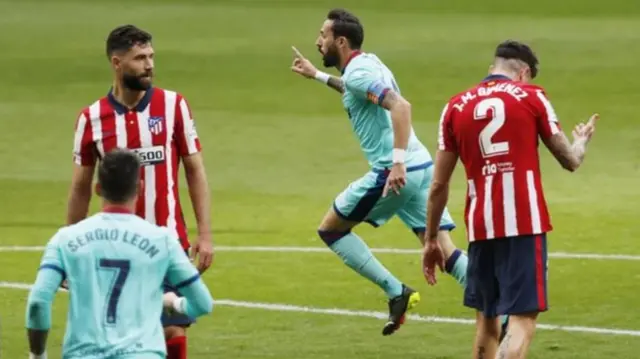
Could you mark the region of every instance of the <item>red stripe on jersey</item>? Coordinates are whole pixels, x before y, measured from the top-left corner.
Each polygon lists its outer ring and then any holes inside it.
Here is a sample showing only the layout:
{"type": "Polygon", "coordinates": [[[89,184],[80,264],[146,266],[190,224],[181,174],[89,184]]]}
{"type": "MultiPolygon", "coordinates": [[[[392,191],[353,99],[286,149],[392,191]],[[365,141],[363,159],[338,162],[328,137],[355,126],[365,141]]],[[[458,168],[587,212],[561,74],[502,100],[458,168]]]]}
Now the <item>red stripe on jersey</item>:
{"type": "Polygon", "coordinates": [[[519,171],[513,174],[516,179],[514,184],[516,195],[517,221],[517,225],[518,233],[524,234],[529,233],[533,233],[532,218],[532,214],[530,210],[530,204],[528,200],[528,188],[526,176],[526,171],[519,171]]]}
{"type": "Polygon", "coordinates": [[[474,181],[476,188],[476,195],[475,212],[473,217],[474,229],[474,234],[475,238],[485,238],[486,235],[484,208],[485,192],[484,190],[486,178],[482,178],[479,180],[474,181]]]}
{"type": "Polygon", "coordinates": [[[93,134],[92,123],[88,107],[82,113],[86,120],[79,151],[81,159],[81,165],[85,166],[95,164],[96,156],[96,152],[95,144],[93,144],[93,134]]]}
{"type": "MultiPolygon", "coordinates": [[[[138,126],[138,119],[137,112],[132,111],[128,111],[125,115],[125,128],[127,136],[127,148],[132,149],[137,149],[141,147],[140,134],[138,126]]],[[[136,213],[140,218],[145,218],[145,190],[144,186],[145,176],[144,170],[145,169],[141,168],[140,173],[140,179],[143,184],[143,189],[139,192],[138,197],[136,204],[136,213]]]]}
{"type": "Polygon", "coordinates": [[[172,175],[174,179],[174,185],[172,189],[176,199],[175,206],[175,211],[176,229],[180,240],[182,245],[185,250],[189,248],[190,244],[188,240],[188,236],[186,222],[185,222],[180,199],[179,194],[179,180],[178,171],[180,163],[180,157],[174,140],[174,150],[172,153],[173,171],[172,175]]]}
{"type": "Polygon", "coordinates": [[[493,236],[497,238],[505,237],[505,216],[506,214],[504,210],[504,187],[505,181],[502,173],[495,174],[493,179],[492,198],[491,204],[492,208],[493,216],[493,236]]]}
{"type": "Polygon", "coordinates": [[[538,201],[537,202],[539,210],[539,214],[541,230],[543,232],[548,232],[553,229],[550,220],[550,216],[546,202],[542,185],[542,181],[540,176],[534,176],[535,182],[538,201]]]}
{"type": "Polygon", "coordinates": [[[150,102],[149,116],[160,119],[160,125],[153,126],[153,132],[150,125],[151,139],[153,146],[163,146],[165,154],[165,161],[154,166],[156,198],[155,205],[155,214],[156,224],[160,226],[167,226],[169,213],[168,202],[168,184],[167,163],[170,159],[166,158],[167,130],[167,122],[165,110],[165,91],[155,90],[152,98],[150,102]]]}
{"type": "Polygon", "coordinates": [[[536,234],[535,239],[535,250],[536,282],[537,295],[538,309],[541,311],[547,308],[546,298],[545,277],[545,269],[546,263],[544,262],[544,258],[542,236],[536,234]]]}
{"type": "Polygon", "coordinates": [[[101,120],[102,138],[103,148],[105,154],[109,152],[117,147],[117,138],[116,127],[115,112],[109,102],[107,98],[100,99],[99,110],[101,120]]]}

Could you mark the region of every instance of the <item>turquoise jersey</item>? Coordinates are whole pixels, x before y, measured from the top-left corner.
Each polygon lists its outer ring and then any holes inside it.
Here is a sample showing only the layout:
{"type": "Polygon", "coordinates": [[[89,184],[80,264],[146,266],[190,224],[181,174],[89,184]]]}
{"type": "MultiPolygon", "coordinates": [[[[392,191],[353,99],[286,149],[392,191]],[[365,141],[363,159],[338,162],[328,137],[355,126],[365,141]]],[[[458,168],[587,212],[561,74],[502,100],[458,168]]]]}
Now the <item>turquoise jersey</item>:
{"type": "MultiPolygon", "coordinates": [[[[198,296],[210,301],[210,295],[200,280],[198,272],[189,260],[178,239],[173,236],[168,229],[154,225],[132,214],[101,212],[74,225],[61,228],[48,243],[40,265],[41,270],[29,303],[38,301],[36,291],[46,287],[53,279],[46,280],[44,275],[58,275],[57,282],[66,277],[69,284],[70,301],[63,347],[63,358],[164,358],[167,352],[161,322],[163,290],[162,283],[166,277],[175,287],[199,286],[198,296]],[[52,269],[44,274],[44,269],[52,269]]],[[[37,328],[33,322],[37,313],[31,313],[27,319],[29,328],[46,329],[50,324],[46,321],[37,328]]]]}
{"type": "MultiPolygon", "coordinates": [[[[360,143],[361,148],[371,168],[387,168],[392,166],[392,154],[394,139],[393,127],[390,112],[380,106],[386,93],[390,90],[401,93],[393,74],[389,69],[376,55],[368,53],[361,53],[353,58],[348,63],[341,77],[345,85],[345,91],[342,98],[343,104],[347,111],[352,127],[360,143]]],[[[406,166],[419,165],[431,161],[431,157],[427,149],[416,136],[412,127],[407,149],[406,166]]]]}

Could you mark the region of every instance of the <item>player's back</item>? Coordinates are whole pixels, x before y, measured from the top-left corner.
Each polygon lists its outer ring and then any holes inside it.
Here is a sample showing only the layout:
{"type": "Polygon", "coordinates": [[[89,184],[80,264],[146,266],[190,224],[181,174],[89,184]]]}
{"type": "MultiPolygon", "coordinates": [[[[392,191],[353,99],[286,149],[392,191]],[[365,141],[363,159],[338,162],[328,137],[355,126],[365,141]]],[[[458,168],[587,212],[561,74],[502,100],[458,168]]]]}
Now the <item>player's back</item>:
{"type": "MultiPolygon", "coordinates": [[[[441,124],[446,127],[440,131],[451,131],[453,144],[464,165],[468,183],[467,205],[465,219],[469,227],[469,240],[489,239],[541,233],[552,230],[542,188],[538,150],[539,136],[547,132],[557,131],[554,114],[545,97],[542,89],[536,86],[515,82],[500,76],[491,77],[474,88],[454,96],[443,113],[441,124]]],[[[440,137],[440,148],[447,139],[440,137]]]]}
{"type": "MultiPolygon", "coordinates": [[[[400,95],[400,89],[392,72],[374,53],[357,53],[346,66],[342,78],[345,84],[345,91],[343,95],[343,104],[348,114],[353,130],[358,138],[363,152],[371,166],[383,168],[392,166],[392,154],[394,137],[393,128],[390,112],[379,105],[388,90],[393,90],[400,95]]],[[[406,162],[409,166],[413,164],[419,164],[432,160],[425,146],[419,140],[411,127],[406,162]]]]}
{"type": "Polygon", "coordinates": [[[64,348],[64,358],[109,358],[114,355],[141,354],[165,356],[165,346],[162,327],[159,319],[162,311],[162,283],[170,263],[170,240],[174,240],[166,229],[151,224],[132,214],[102,212],[61,230],[59,247],[69,283],[70,304],[64,348]]]}

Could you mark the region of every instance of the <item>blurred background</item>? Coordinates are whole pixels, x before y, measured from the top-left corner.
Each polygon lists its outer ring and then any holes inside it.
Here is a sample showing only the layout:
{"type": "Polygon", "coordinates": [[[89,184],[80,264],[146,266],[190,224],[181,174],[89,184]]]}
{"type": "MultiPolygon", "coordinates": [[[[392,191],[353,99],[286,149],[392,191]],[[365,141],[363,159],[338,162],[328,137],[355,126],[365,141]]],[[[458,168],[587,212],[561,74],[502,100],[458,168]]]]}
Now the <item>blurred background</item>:
{"type": "MultiPolygon", "coordinates": [[[[412,103],[415,131],[434,155],[440,109],[451,95],[477,83],[486,75],[496,44],[510,38],[530,43],[542,63],[535,83],[544,86],[566,132],[598,111],[602,118],[583,167],[576,174],[565,173],[542,148],[543,179],[555,229],[549,237],[549,312],[541,316],[542,327],[535,338],[530,358],[634,358],[640,349],[640,317],[636,304],[640,274],[640,243],[636,240],[640,226],[640,132],[636,120],[640,97],[637,66],[640,55],[640,2],[630,0],[582,1],[430,0],[256,1],[0,1],[0,355],[5,358],[26,358],[28,351],[24,327],[27,286],[34,281],[43,246],[65,220],[66,200],[71,173],[74,124],[81,109],[108,93],[112,79],[104,48],[107,35],[116,26],[130,22],[152,33],[156,56],[155,85],[181,92],[190,102],[204,150],[204,156],[212,190],[214,239],[218,249],[213,267],[203,276],[218,302],[213,314],[189,329],[189,358],[470,358],[474,313],[462,306],[462,291],[453,280],[444,276],[437,287],[428,287],[422,276],[418,241],[397,219],[377,230],[363,226],[356,230],[371,247],[388,249],[377,255],[402,280],[422,293],[423,300],[414,312],[420,315],[391,337],[380,337],[386,303],[383,293],[343,265],[316,237],[316,227],[336,195],[368,169],[337,93],[291,72],[292,44],[316,64],[322,64],[314,42],[327,12],[336,5],[354,12],[365,26],[364,51],[376,53],[394,72],[403,95],[412,103]]],[[[53,307],[53,326],[48,349],[50,358],[60,358],[68,296],[59,292],[53,307]]],[[[465,249],[463,214],[465,183],[458,167],[449,207],[459,227],[453,233],[456,243],[465,249]]],[[[191,230],[195,223],[185,187],[181,196],[191,230]]],[[[99,209],[94,197],[92,211],[99,209]]]]}

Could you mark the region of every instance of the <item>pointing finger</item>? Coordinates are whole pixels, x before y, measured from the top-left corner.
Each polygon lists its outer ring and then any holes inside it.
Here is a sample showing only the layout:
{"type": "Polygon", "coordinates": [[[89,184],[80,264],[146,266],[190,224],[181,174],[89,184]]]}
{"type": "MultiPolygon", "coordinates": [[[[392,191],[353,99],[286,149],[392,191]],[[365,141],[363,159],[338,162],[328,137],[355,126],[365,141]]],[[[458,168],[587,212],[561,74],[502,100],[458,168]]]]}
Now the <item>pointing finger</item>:
{"type": "Polygon", "coordinates": [[[600,117],[598,113],[592,115],[588,122],[588,125],[593,126],[595,126],[596,121],[598,121],[600,117]]]}
{"type": "Polygon", "coordinates": [[[294,51],[296,57],[301,58],[299,59],[304,59],[304,57],[298,49],[294,46],[292,46],[292,50],[294,51]]]}

